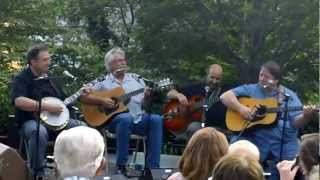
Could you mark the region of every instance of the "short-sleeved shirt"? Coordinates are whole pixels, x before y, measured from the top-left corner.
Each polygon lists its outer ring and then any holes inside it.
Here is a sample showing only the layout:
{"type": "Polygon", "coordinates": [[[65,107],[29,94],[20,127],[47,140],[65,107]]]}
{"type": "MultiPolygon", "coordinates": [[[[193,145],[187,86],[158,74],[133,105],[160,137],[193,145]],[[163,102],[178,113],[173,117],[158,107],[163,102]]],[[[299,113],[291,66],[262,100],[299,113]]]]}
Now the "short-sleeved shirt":
{"type": "MultiPolygon", "coordinates": [[[[37,76],[35,76],[32,72],[30,68],[24,68],[19,74],[13,78],[11,86],[12,86],[11,91],[11,98],[13,105],[15,100],[15,99],[19,97],[25,97],[37,100],[44,97],[56,97],[60,99],[64,99],[65,95],[61,88],[58,85],[48,78],[46,79],[42,79],[36,80],[37,76]]],[[[26,111],[24,111],[18,108],[15,108],[15,117],[17,121],[20,125],[24,122],[28,120],[35,119],[35,115],[34,112],[26,111]]]]}
{"type": "MultiPolygon", "coordinates": [[[[205,125],[207,126],[214,127],[218,127],[224,129],[226,129],[225,120],[226,107],[225,106],[221,101],[217,101],[209,106],[207,110],[205,112],[205,125]]],[[[200,96],[204,97],[208,94],[210,95],[210,89],[208,93],[207,92],[205,84],[201,83],[197,84],[195,84],[187,86],[181,87],[177,87],[177,90],[183,94],[189,99],[193,96],[200,96]]],[[[220,92],[216,95],[220,96],[223,92],[227,90],[226,86],[222,86],[220,92]]]]}
{"type": "MultiPolygon", "coordinates": [[[[245,139],[252,141],[257,145],[260,151],[261,155],[261,159],[264,160],[270,151],[276,157],[278,157],[280,152],[281,140],[283,124],[285,124],[285,132],[283,141],[284,145],[283,153],[284,159],[291,159],[298,151],[298,142],[297,144],[298,129],[293,126],[293,121],[294,123],[296,117],[302,113],[302,111],[292,111],[288,113],[288,117],[286,121],[284,121],[284,113],[280,113],[280,117],[275,125],[268,127],[256,129],[252,131],[245,132],[243,135],[245,139]]],[[[232,90],[237,97],[246,96],[258,99],[273,98],[278,99],[278,92],[279,91],[275,90],[271,92],[267,92],[260,84],[250,84],[246,85],[238,86],[232,90]]],[[[297,106],[298,107],[302,106],[301,102],[295,93],[286,87],[282,87],[284,88],[283,92],[290,95],[288,102],[289,107],[297,106]]],[[[280,107],[284,107],[285,106],[284,102],[280,107]]]]}
{"type": "MultiPolygon", "coordinates": [[[[141,79],[139,75],[132,73],[125,73],[125,75],[123,81],[121,82],[114,77],[113,74],[107,74],[105,80],[98,83],[94,86],[93,85],[92,89],[97,91],[110,90],[118,87],[122,87],[124,89],[125,93],[129,93],[135,91],[135,90],[144,89],[145,87],[145,82],[141,79]]],[[[142,109],[142,105],[144,96],[143,91],[141,93],[131,97],[129,102],[128,105],[129,112],[134,118],[134,122],[137,123],[142,120],[141,119],[142,115],[146,112],[142,109]]]]}

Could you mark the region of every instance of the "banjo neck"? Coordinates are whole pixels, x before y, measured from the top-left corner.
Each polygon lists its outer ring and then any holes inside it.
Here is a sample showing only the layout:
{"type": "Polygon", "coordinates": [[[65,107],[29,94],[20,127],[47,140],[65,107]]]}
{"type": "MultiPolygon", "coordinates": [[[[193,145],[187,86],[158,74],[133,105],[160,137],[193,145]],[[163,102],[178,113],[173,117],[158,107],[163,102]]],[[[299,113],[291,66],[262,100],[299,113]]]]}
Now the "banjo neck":
{"type": "Polygon", "coordinates": [[[82,88],[76,92],[64,100],[63,102],[66,106],[76,101],[83,93],[84,89],[82,88]]]}
{"type": "MultiPolygon", "coordinates": [[[[66,106],[76,101],[83,93],[85,89],[85,86],[84,86],[81,88],[73,94],[64,100],[63,102],[66,106]]],[[[86,84],[87,87],[91,87],[95,85],[95,84],[104,80],[105,78],[105,76],[101,76],[97,78],[90,82],[86,84]]]]}

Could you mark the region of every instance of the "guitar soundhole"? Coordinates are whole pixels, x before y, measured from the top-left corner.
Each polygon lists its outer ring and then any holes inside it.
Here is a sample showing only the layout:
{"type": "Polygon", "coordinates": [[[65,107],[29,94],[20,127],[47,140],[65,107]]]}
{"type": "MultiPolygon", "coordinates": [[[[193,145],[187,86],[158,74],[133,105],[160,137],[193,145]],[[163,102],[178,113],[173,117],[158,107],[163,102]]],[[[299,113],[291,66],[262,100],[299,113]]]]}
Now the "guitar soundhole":
{"type": "Polygon", "coordinates": [[[261,120],[266,117],[265,116],[267,110],[266,106],[262,105],[259,105],[259,107],[257,107],[257,109],[255,113],[254,120],[256,121],[261,120]]]}

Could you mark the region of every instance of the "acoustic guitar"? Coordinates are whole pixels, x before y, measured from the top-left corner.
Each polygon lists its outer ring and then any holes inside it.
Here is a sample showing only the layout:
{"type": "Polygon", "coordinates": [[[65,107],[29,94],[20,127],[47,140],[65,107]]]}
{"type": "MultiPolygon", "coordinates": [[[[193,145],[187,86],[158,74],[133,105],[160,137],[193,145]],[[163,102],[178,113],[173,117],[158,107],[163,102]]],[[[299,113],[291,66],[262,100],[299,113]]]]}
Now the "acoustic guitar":
{"type": "MultiPolygon", "coordinates": [[[[84,103],[81,104],[81,109],[83,113],[85,121],[87,122],[87,124],[93,127],[99,127],[110,121],[115,115],[128,111],[128,109],[127,105],[129,102],[131,97],[139,94],[144,92],[144,88],[141,88],[131,92],[127,93],[125,93],[125,91],[122,87],[118,87],[107,91],[96,91],[91,93],[91,95],[101,98],[110,98],[115,101],[115,107],[110,109],[101,107],[101,106],[84,103]]],[[[152,87],[153,91],[155,89],[160,89],[160,90],[169,88],[172,84],[172,81],[167,78],[154,83],[154,87],[152,87]]]]}
{"type": "MultiPolygon", "coordinates": [[[[278,107],[278,104],[277,99],[273,98],[259,99],[244,97],[239,98],[240,103],[252,109],[252,113],[251,113],[253,118],[252,120],[248,120],[242,117],[238,112],[233,110],[229,108],[227,111],[226,116],[226,125],[228,129],[234,132],[240,132],[247,129],[252,129],[256,127],[267,126],[269,126],[275,123],[276,123],[277,117],[277,113],[280,112],[284,112],[284,107],[278,107]]],[[[288,112],[295,111],[299,111],[304,109],[304,107],[302,106],[289,106],[287,110],[288,112]]]]}
{"type": "Polygon", "coordinates": [[[174,99],[171,100],[167,102],[164,106],[163,111],[164,123],[164,127],[169,131],[173,133],[176,133],[183,132],[188,126],[192,121],[197,121],[201,122],[203,117],[204,100],[204,96],[193,96],[189,98],[188,99],[189,104],[185,106],[181,105],[178,100],[174,99]]]}

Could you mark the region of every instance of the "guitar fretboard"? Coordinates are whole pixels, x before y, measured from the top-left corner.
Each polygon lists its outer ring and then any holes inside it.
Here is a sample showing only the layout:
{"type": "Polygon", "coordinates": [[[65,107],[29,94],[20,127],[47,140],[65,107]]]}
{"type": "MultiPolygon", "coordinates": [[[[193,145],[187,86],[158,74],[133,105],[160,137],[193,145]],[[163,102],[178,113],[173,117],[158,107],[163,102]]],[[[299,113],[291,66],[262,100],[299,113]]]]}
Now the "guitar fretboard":
{"type": "MultiPolygon", "coordinates": [[[[267,108],[267,112],[270,113],[274,113],[281,112],[285,111],[285,107],[279,107],[281,108],[277,107],[279,108],[267,108]]],[[[293,107],[288,107],[288,109],[286,110],[291,111],[298,111],[303,110],[303,106],[291,106],[293,107]]]]}
{"type": "Polygon", "coordinates": [[[140,88],[142,89],[138,89],[129,93],[123,95],[118,98],[122,101],[125,101],[131,97],[139,94],[143,92],[144,90],[144,88],[140,88]]]}

